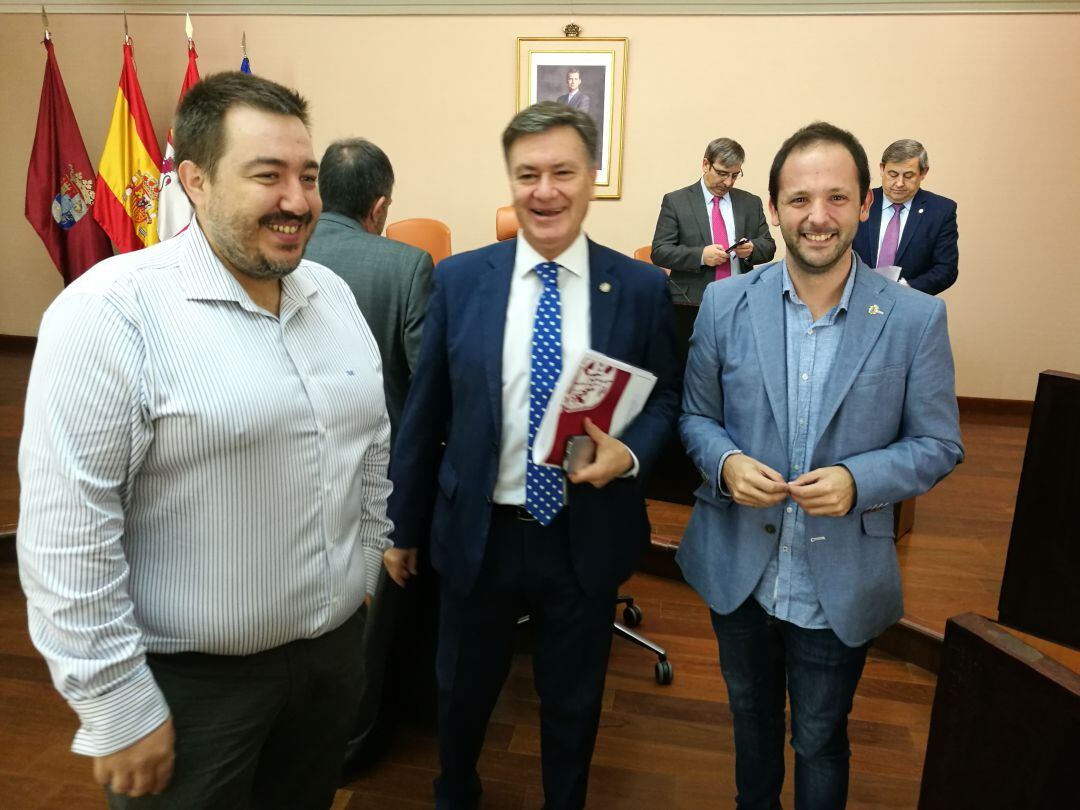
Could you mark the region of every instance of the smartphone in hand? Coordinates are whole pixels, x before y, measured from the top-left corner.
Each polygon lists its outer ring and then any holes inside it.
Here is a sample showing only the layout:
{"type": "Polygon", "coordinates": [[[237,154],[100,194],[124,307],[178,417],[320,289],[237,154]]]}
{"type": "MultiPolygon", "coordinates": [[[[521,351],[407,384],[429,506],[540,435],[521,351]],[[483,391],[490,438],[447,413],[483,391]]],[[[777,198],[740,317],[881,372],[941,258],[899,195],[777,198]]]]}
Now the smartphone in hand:
{"type": "Polygon", "coordinates": [[[575,473],[592,462],[595,458],[596,452],[595,442],[587,435],[576,435],[568,438],[563,461],[564,470],[569,474],[575,473]]]}
{"type": "Polygon", "coordinates": [[[738,240],[727,248],[727,252],[733,256],[736,248],[751,241],[749,238],[743,237],[738,240]]]}

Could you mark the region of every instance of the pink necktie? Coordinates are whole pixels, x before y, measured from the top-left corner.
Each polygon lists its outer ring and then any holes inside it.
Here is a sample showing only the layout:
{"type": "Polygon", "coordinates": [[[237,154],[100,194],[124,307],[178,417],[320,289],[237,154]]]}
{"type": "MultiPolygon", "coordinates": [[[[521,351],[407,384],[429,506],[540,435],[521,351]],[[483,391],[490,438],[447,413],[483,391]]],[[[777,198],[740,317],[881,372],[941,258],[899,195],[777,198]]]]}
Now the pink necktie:
{"type": "Polygon", "coordinates": [[[900,233],[900,216],[903,204],[897,203],[892,205],[893,215],[886,228],[882,241],[878,259],[877,267],[893,266],[895,262],[900,233]]]}
{"type": "MultiPolygon", "coordinates": [[[[729,240],[724,221],[720,211],[720,198],[715,196],[712,200],[712,210],[711,214],[713,239],[715,244],[718,244],[726,250],[729,245],[729,240]]],[[[731,273],[731,259],[715,267],[715,280],[729,277],[731,273]]]]}

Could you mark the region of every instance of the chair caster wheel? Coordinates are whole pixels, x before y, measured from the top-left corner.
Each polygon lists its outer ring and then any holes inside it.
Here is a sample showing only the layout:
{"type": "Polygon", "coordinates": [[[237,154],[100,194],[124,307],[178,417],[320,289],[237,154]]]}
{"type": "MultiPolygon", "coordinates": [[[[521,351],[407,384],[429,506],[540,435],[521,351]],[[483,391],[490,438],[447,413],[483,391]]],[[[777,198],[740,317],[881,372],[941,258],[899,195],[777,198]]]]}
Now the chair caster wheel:
{"type": "Polygon", "coordinates": [[[671,685],[674,676],[673,667],[669,661],[665,660],[656,662],[655,669],[655,680],[660,685],[671,685]]]}
{"type": "Polygon", "coordinates": [[[641,624],[643,617],[643,611],[636,605],[631,604],[624,608],[623,613],[623,624],[628,628],[634,628],[641,624]]]}

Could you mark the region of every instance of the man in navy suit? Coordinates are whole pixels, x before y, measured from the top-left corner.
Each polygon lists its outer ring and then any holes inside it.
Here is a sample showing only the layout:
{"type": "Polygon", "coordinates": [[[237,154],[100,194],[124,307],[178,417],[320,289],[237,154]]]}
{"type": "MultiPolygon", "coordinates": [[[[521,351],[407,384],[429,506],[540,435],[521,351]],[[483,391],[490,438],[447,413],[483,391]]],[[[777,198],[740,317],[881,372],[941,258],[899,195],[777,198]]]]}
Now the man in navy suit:
{"type": "Polygon", "coordinates": [[[860,224],[853,246],[858,255],[872,267],[900,266],[900,283],[933,295],[941,292],[954,284],[958,274],[958,251],[957,204],[952,200],[922,189],[921,185],[929,170],[928,154],[920,142],[909,139],[895,141],[883,153],[880,166],[882,186],[875,189],[868,219],[860,224]]]}
{"type": "Polygon", "coordinates": [[[796,808],[837,810],[846,804],[850,754],[846,723],[870,642],[903,614],[890,504],[923,493],[951,471],[963,456],[944,302],[881,277],[851,252],[852,240],[871,203],[869,167],[864,150],[850,133],[820,121],[795,133],[780,147],[769,176],[770,212],[788,247],[785,260],[709,285],[695,325],[688,360],[680,432],[689,455],[704,479],[677,558],[686,579],[709,604],[734,721],[737,803],[739,810],[778,809],[784,777],[785,692],[790,696],[796,808]]]}
{"type": "Polygon", "coordinates": [[[581,77],[579,68],[573,67],[568,70],[566,76],[568,92],[558,97],[557,101],[584,112],[590,112],[591,101],[590,97],[581,90],[581,77]]]}
{"type": "Polygon", "coordinates": [[[438,266],[421,349],[392,461],[394,544],[385,557],[390,575],[401,585],[416,573],[416,549],[426,547],[441,578],[440,631],[437,665],[441,773],[435,784],[437,808],[474,808],[481,790],[476,768],[489,717],[510,667],[514,627],[520,615],[529,614],[534,637],[534,682],[540,697],[542,768],[546,807],[550,810],[577,810],[584,807],[589,766],[599,720],[617,588],[632,572],[651,535],[640,483],[670,434],[679,406],[672,308],[663,272],[589,241],[581,228],[594,189],[596,126],[586,112],[544,101],[517,114],[503,134],[503,144],[520,232],[518,238],[448,258],[438,266]],[[587,347],[653,372],[659,379],[642,412],[617,439],[586,423],[596,447],[592,461],[571,475],[529,461],[534,430],[561,366],[587,347]]]}

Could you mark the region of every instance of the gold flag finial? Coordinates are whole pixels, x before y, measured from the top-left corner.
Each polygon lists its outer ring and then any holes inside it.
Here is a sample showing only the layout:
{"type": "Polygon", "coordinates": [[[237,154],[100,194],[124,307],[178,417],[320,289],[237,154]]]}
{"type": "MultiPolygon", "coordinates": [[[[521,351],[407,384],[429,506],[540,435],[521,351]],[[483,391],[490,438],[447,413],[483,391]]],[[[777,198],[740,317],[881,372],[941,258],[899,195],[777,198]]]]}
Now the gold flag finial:
{"type": "Polygon", "coordinates": [[[189,48],[193,40],[193,27],[189,12],[187,13],[185,15],[185,32],[188,40],[189,48]]]}
{"type": "Polygon", "coordinates": [[[44,31],[44,36],[46,40],[51,40],[51,34],[47,14],[44,5],[41,5],[41,11],[42,23],[44,31]]]}
{"type": "Polygon", "coordinates": [[[123,12],[124,34],[124,40],[125,44],[131,44],[131,38],[129,34],[128,20],[127,19],[126,11],[123,12]]]}
{"type": "Polygon", "coordinates": [[[242,56],[246,58],[247,57],[246,42],[246,32],[242,32],[242,56]]]}

